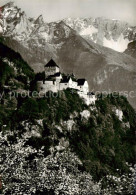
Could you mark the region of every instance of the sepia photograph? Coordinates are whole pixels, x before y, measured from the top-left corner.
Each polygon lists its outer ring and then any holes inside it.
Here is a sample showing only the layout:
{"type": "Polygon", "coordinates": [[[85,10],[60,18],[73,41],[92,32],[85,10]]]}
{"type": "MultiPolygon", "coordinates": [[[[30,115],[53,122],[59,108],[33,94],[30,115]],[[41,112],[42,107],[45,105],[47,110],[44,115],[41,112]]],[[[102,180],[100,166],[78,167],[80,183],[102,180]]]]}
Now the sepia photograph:
{"type": "Polygon", "coordinates": [[[7,0],[0,0],[0,194],[6,195],[136,195],[136,0],[15,0],[11,1],[7,0]]]}

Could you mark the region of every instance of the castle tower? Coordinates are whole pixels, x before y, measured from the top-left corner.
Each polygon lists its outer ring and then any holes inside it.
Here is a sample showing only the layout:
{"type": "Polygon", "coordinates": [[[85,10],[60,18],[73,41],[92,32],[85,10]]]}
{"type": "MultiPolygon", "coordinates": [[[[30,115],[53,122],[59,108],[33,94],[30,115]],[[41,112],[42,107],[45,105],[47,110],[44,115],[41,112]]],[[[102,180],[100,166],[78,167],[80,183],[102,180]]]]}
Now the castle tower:
{"type": "Polygon", "coordinates": [[[60,69],[58,65],[51,59],[45,66],[44,69],[45,67],[45,75],[46,79],[47,77],[55,75],[55,74],[60,72],[60,69]]]}

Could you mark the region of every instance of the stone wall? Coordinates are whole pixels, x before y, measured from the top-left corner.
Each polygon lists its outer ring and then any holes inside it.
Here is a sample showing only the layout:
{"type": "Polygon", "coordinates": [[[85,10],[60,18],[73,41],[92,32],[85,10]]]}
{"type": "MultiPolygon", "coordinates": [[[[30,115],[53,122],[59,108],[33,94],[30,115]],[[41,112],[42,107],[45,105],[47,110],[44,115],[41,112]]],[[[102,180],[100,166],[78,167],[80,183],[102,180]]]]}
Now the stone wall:
{"type": "Polygon", "coordinates": [[[60,89],[57,88],[59,87],[55,85],[57,84],[52,81],[45,81],[43,84],[43,81],[38,81],[37,84],[37,89],[39,92],[48,93],[46,92],[51,91],[55,93],[56,92],[60,89]]]}
{"type": "Polygon", "coordinates": [[[45,76],[47,77],[51,75],[53,75],[59,72],[59,68],[57,67],[45,67],[45,76]]]}
{"type": "Polygon", "coordinates": [[[69,88],[69,84],[67,83],[59,83],[59,90],[63,90],[69,88]]]}
{"type": "Polygon", "coordinates": [[[59,91],[69,88],[71,88],[79,90],[78,93],[81,98],[83,98],[87,105],[94,104],[95,104],[96,99],[95,95],[88,95],[89,89],[87,81],[83,86],[77,86],[77,82],[72,82],[71,80],[67,83],[60,83],[60,81],[56,82],[58,81],[51,81],[45,80],[47,81],[42,82],[44,81],[38,81],[37,84],[37,88],[39,92],[45,93],[49,91],[51,91],[55,93],[57,93],[59,91]]]}

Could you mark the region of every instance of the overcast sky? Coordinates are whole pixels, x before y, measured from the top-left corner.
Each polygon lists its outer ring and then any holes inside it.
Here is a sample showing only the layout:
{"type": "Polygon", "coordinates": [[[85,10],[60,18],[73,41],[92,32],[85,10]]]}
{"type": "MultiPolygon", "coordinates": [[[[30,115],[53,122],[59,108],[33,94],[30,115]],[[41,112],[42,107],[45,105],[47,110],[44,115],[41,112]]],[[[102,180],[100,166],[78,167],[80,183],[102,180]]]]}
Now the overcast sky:
{"type": "MultiPolygon", "coordinates": [[[[16,4],[16,5],[24,10],[28,16],[33,17],[37,17],[42,14],[44,18],[44,20],[48,22],[62,19],[68,17],[98,17],[103,16],[107,18],[116,19],[123,20],[121,21],[126,21],[133,25],[136,25],[136,0],[13,0],[16,4]]],[[[8,0],[0,0],[0,6],[10,1],[8,0]]]]}

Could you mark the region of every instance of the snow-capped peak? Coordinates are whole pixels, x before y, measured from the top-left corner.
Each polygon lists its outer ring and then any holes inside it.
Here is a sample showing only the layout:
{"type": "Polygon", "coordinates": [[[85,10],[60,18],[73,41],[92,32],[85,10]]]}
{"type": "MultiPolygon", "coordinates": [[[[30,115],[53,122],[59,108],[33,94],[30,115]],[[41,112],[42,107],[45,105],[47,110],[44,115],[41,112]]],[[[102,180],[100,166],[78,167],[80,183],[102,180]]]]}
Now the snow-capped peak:
{"type": "Polygon", "coordinates": [[[83,38],[88,39],[96,43],[115,50],[120,52],[124,52],[126,49],[128,45],[128,43],[136,39],[136,33],[133,33],[136,28],[136,27],[131,27],[127,22],[123,22],[119,20],[115,19],[107,19],[103,17],[93,18],[72,18],[68,17],[70,18],[64,19],[64,22],[79,33],[83,38]]]}
{"type": "Polygon", "coordinates": [[[17,39],[22,39],[22,37],[26,37],[30,32],[31,24],[27,17],[26,16],[25,12],[22,12],[21,9],[16,6],[15,6],[14,2],[10,2],[8,3],[2,7],[1,12],[1,18],[2,22],[0,22],[0,32],[4,34],[3,35],[7,36],[16,35],[17,39]]]}
{"type": "Polygon", "coordinates": [[[48,23],[44,22],[43,16],[41,15],[35,20],[31,18],[27,18],[25,12],[21,11],[21,9],[16,6],[15,6],[13,2],[9,2],[9,3],[3,6],[1,14],[2,15],[0,23],[0,33],[3,33],[4,36],[11,36],[15,38],[13,39],[20,41],[29,40],[30,37],[36,39],[34,40],[39,40],[38,42],[42,43],[47,41],[48,42],[52,42],[52,41],[56,43],[59,40],[64,38],[68,38],[69,34],[70,34],[71,28],[66,25],[63,21],[57,22],[48,23]]]}
{"type": "Polygon", "coordinates": [[[15,39],[20,41],[24,40],[29,39],[30,36],[43,41],[41,42],[48,41],[57,41],[64,38],[68,38],[72,29],[76,31],[84,38],[93,42],[120,52],[124,52],[126,50],[129,43],[136,39],[136,27],[131,27],[128,23],[124,22],[114,19],[106,19],[102,17],[94,18],[73,18],[69,17],[61,21],[49,23],[45,23],[42,14],[36,20],[31,18],[31,19],[26,17],[25,12],[20,11],[22,10],[16,6],[15,6],[14,2],[10,2],[2,7],[0,13],[1,17],[0,22],[0,34],[7,36],[11,36],[15,39]]]}

